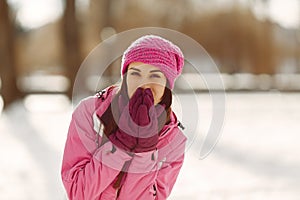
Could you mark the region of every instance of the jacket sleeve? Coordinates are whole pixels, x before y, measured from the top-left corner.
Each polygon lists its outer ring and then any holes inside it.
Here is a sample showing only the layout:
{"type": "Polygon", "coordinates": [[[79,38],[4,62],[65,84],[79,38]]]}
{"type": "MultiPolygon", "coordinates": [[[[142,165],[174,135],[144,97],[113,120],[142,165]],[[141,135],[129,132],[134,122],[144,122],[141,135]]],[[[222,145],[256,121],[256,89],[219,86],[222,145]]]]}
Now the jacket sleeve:
{"type": "Polygon", "coordinates": [[[183,135],[179,134],[178,134],[174,140],[173,138],[173,142],[180,142],[176,144],[178,145],[171,143],[173,147],[171,152],[167,156],[165,161],[161,162],[161,168],[159,169],[155,183],[153,187],[155,194],[156,200],[163,200],[167,199],[171,192],[176,181],[184,160],[184,155],[186,139],[183,135]]]}
{"type": "Polygon", "coordinates": [[[129,155],[122,151],[116,148],[113,149],[112,143],[108,142],[97,149],[96,148],[94,135],[96,134],[93,129],[92,115],[93,109],[93,100],[86,100],[81,102],[72,115],[72,119],[70,124],[63,157],[61,174],[63,183],[70,200],[77,199],[97,199],[106,188],[108,187],[118,174],[126,160],[132,159],[129,155]]]}
{"type": "Polygon", "coordinates": [[[163,164],[163,166],[159,171],[156,179],[156,183],[153,186],[154,193],[156,196],[155,200],[165,200],[170,194],[172,190],[178,176],[180,170],[182,166],[184,158],[184,155],[182,155],[177,160],[171,163],[165,164],[163,164]]]}

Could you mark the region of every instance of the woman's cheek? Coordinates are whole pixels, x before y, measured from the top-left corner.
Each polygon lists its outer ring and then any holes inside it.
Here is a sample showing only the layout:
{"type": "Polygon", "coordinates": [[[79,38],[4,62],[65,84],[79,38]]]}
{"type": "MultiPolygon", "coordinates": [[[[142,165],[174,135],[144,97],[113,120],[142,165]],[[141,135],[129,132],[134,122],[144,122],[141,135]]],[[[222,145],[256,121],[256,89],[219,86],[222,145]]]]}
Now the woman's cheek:
{"type": "Polygon", "coordinates": [[[128,88],[128,94],[129,98],[131,98],[136,90],[137,89],[131,86],[129,87],[128,88]]]}
{"type": "Polygon", "coordinates": [[[157,104],[160,102],[163,96],[164,92],[164,88],[158,87],[160,88],[155,88],[155,90],[153,92],[154,99],[154,103],[157,104]]]}
{"type": "Polygon", "coordinates": [[[133,79],[127,78],[127,92],[130,99],[132,97],[134,93],[137,88],[136,84],[135,86],[135,81],[131,80],[133,79]]]}

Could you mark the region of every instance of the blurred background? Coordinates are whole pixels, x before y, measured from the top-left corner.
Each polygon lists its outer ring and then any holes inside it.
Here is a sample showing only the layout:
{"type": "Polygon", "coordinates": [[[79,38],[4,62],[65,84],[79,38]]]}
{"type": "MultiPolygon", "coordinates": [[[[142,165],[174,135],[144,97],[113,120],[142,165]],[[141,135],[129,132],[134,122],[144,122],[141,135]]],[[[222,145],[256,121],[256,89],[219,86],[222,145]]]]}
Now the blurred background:
{"type": "MultiPolygon", "coordinates": [[[[0,0],[0,161],[0,199],[66,199],[59,176],[63,148],[72,111],[72,87],[79,67],[88,54],[102,41],[120,32],[139,27],[162,27],[178,31],[192,38],[204,47],[218,67],[227,93],[226,118],[221,139],[212,153],[205,160],[200,160],[192,153],[187,152],[187,158],[170,199],[298,199],[300,194],[297,189],[300,185],[299,133],[300,103],[300,0],[283,1],[277,0],[213,0],[209,1],[197,0],[149,0],[145,1],[129,0],[0,0]]],[[[177,94],[190,99],[195,91],[202,117],[198,129],[199,133],[205,133],[210,125],[211,101],[207,88],[201,79],[195,77],[195,71],[185,68],[182,75],[190,80],[191,88],[187,89],[179,79],[176,85],[177,94]]],[[[104,73],[101,89],[115,82],[119,77],[120,59],[116,59],[104,73]]],[[[83,87],[92,94],[96,91],[87,79],[83,87]]],[[[210,66],[199,66],[203,73],[211,73],[210,66]]],[[[223,88],[214,88],[216,92],[223,88]]]]}

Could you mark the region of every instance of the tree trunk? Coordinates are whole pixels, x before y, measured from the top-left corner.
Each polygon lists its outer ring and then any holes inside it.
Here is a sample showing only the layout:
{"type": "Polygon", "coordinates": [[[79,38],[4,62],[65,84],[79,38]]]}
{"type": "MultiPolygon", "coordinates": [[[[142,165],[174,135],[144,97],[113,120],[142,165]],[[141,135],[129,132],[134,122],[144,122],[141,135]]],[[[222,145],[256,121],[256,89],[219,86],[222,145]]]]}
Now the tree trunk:
{"type": "MultiPolygon", "coordinates": [[[[111,6],[111,0],[90,0],[90,18],[91,24],[93,31],[93,35],[96,40],[96,41],[100,42],[100,39],[104,39],[100,37],[102,32],[104,28],[113,26],[112,25],[111,20],[111,12],[110,14],[111,6]]],[[[113,67],[111,64],[105,71],[103,75],[104,76],[109,78],[111,83],[113,83],[111,79],[113,75],[113,67]]],[[[114,50],[110,48],[106,48],[109,50],[104,53],[106,53],[108,57],[113,51],[114,50]]]]}
{"type": "Polygon", "coordinates": [[[81,63],[81,57],[80,46],[79,41],[78,26],[76,18],[76,9],[75,0],[65,0],[65,7],[62,26],[63,33],[64,49],[64,62],[66,69],[66,74],[70,81],[70,86],[67,92],[67,96],[71,99],[72,99],[72,95],[73,87],[75,81],[76,75],[81,63]]]}
{"type": "Polygon", "coordinates": [[[15,63],[14,30],[13,24],[10,16],[9,7],[6,0],[1,0],[0,3],[0,75],[2,84],[1,85],[1,92],[4,102],[4,109],[10,104],[17,99],[22,97],[22,93],[20,91],[17,87],[17,75],[15,63]]]}

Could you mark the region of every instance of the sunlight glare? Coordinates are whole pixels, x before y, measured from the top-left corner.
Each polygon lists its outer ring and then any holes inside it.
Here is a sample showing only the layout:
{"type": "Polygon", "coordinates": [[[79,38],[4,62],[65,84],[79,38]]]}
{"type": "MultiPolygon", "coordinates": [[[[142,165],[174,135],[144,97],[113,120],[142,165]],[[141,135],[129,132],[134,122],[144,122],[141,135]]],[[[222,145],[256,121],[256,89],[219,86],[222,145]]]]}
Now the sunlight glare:
{"type": "Polygon", "coordinates": [[[53,112],[64,111],[68,109],[72,105],[66,95],[53,95],[45,94],[47,95],[41,94],[37,94],[35,95],[30,95],[26,96],[24,100],[24,104],[27,110],[29,110],[31,112],[53,112]]]}
{"type": "Polygon", "coordinates": [[[271,0],[270,3],[269,10],[270,8],[270,17],[284,27],[289,28],[295,28],[299,27],[300,21],[299,22],[300,14],[300,6],[298,1],[296,0],[283,1],[281,0],[271,0]]]}
{"type": "Polygon", "coordinates": [[[17,14],[17,19],[24,28],[32,29],[33,28],[37,28],[53,21],[60,17],[62,15],[63,9],[62,1],[58,0],[42,0],[44,1],[36,0],[19,0],[18,2],[19,6],[17,14]]]}

